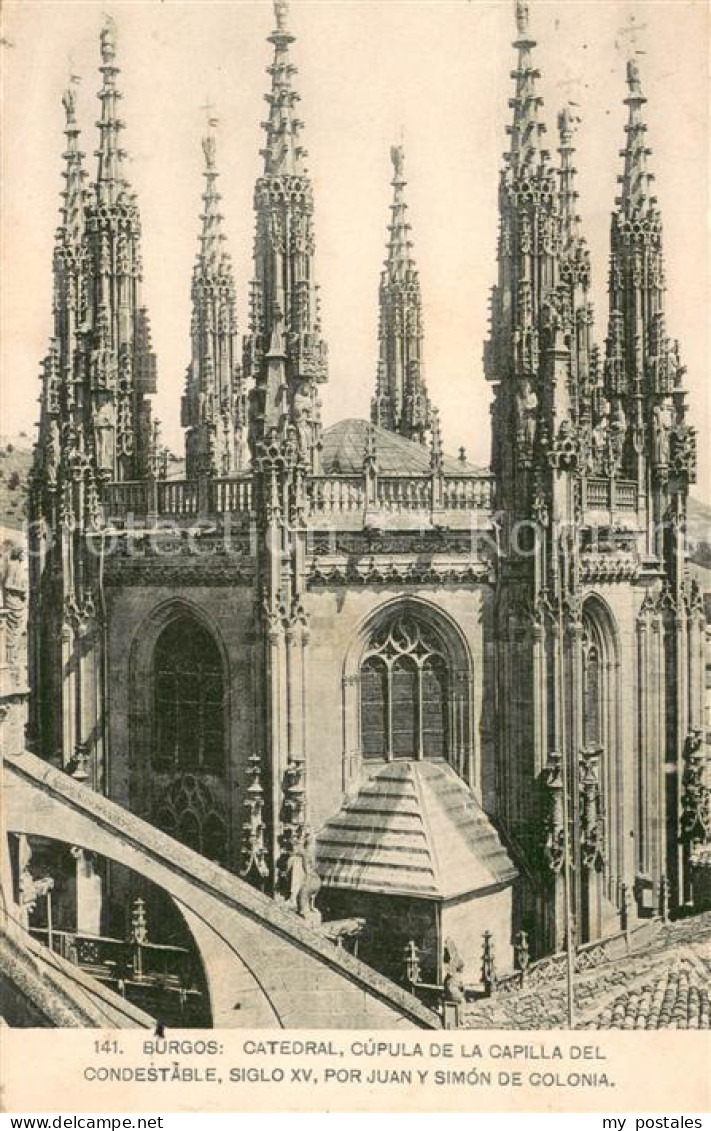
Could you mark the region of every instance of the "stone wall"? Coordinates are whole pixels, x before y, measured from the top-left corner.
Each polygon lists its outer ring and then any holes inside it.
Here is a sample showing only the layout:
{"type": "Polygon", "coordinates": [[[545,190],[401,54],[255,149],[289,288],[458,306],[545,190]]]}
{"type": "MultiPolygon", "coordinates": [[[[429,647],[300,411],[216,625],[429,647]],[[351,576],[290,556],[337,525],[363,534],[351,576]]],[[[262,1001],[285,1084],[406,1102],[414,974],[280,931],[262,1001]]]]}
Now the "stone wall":
{"type": "Polygon", "coordinates": [[[445,592],[435,588],[412,591],[383,585],[377,589],[348,587],[308,591],[306,605],[309,615],[309,642],[307,648],[307,785],[310,823],[317,828],[339,808],[344,789],[349,783],[357,748],[357,694],[347,694],[343,681],[356,671],[361,635],[371,619],[398,599],[406,598],[436,611],[445,623],[454,621],[470,653],[472,674],[471,697],[471,717],[475,773],[474,790],[486,803],[493,801],[493,675],[490,650],[493,593],[488,586],[452,588],[445,592]]]}

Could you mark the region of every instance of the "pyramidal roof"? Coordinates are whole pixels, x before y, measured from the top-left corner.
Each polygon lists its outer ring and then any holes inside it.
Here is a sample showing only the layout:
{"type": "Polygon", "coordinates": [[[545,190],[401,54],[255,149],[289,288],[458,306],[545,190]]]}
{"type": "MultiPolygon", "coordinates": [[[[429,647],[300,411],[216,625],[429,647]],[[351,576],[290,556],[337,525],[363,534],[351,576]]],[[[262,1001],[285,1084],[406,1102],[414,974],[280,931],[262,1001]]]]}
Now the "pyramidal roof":
{"type": "Polygon", "coordinates": [[[447,764],[424,761],[396,761],[377,768],[361,785],[356,795],[346,800],[340,811],[324,825],[317,838],[317,864],[324,885],[384,893],[444,899],[497,887],[513,880],[518,873],[491,823],[469,788],[447,764]]]}
{"type": "MultiPolygon", "coordinates": [[[[379,472],[383,474],[406,474],[429,473],[431,469],[431,453],[427,446],[360,419],[345,419],[326,429],[323,436],[322,466],[325,474],[361,474],[370,432],[373,442],[379,472]]],[[[458,458],[443,455],[443,471],[448,474],[485,474],[484,470],[458,458]]]]}

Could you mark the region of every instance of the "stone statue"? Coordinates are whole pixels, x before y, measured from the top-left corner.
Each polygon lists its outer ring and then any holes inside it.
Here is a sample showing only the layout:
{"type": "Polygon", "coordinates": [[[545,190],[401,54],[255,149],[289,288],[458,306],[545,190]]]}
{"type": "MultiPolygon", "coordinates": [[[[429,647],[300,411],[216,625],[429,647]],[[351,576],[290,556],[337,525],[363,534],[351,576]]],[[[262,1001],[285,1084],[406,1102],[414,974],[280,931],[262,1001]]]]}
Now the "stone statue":
{"type": "Polygon", "coordinates": [[[627,81],[632,93],[637,94],[641,93],[641,89],[639,69],[637,62],[633,59],[629,59],[627,63],[627,81]]]}
{"type": "Polygon", "coordinates": [[[519,440],[525,447],[527,454],[532,452],[535,438],[537,407],[538,409],[538,398],[529,380],[525,379],[520,384],[517,391],[518,430],[519,440]]]}
{"type": "Polygon", "coordinates": [[[97,467],[100,472],[113,474],[114,470],[115,448],[115,429],[111,404],[107,402],[100,407],[94,417],[94,435],[97,467]]]}
{"type": "Polygon", "coordinates": [[[610,414],[609,437],[611,463],[616,471],[622,460],[627,423],[625,413],[620,401],[616,399],[612,404],[610,414]]]}
{"type": "Polygon", "coordinates": [[[116,26],[114,21],[111,17],[106,16],[102,30],[100,34],[100,45],[102,60],[105,65],[111,64],[116,55],[116,26]]]}
{"type": "Polygon", "coordinates": [[[519,36],[524,36],[528,33],[529,23],[529,5],[522,0],[518,0],[516,7],[516,17],[517,31],[519,36]]]}
{"type": "Polygon", "coordinates": [[[202,146],[205,159],[208,170],[213,170],[216,162],[216,140],[213,134],[209,134],[202,138],[202,146]]]}
{"type": "Polygon", "coordinates": [[[25,660],[26,636],[27,582],[23,546],[14,544],[5,550],[2,569],[2,602],[5,613],[6,633],[6,659],[15,680],[19,682],[22,668],[25,660]]]}
{"type": "Polygon", "coordinates": [[[596,424],[592,430],[591,437],[591,454],[592,466],[591,470],[599,473],[602,469],[606,437],[606,431],[605,422],[601,419],[596,424]]]}
{"type": "Polygon", "coordinates": [[[660,467],[665,467],[669,465],[670,444],[669,430],[665,411],[661,406],[657,405],[654,409],[653,436],[653,443],[654,457],[656,465],[660,467]]]}
{"type": "Polygon", "coordinates": [[[289,861],[289,880],[290,902],[300,916],[312,926],[320,925],[321,915],[315,907],[315,899],[321,887],[321,880],[316,867],[316,848],[315,837],[309,829],[305,829],[300,839],[296,844],[289,861]]]}
{"type": "Polygon", "coordinates": [[[444,956],[445,971],[443,988],[445,1000],[457,1003],[464,1002],[465,996],[464,963],[459,954],[455,944],[451,938],[447,938],[444,945],[444,956]]]}
{"type": "Polygon", "coordinates": [[[75,120],[76,98],[74,90],[69,86],[64,92],[62,98],[62,102],[68,122],[72,122],[75,120]]]}
{"type": "Polygon", "coordinates": [[[288,12],[288,3],[284,0],[275,0],[274,7],[275,14],[277,25],[277,30],[281,32],[286,30],[286,24],[288,12]]]}

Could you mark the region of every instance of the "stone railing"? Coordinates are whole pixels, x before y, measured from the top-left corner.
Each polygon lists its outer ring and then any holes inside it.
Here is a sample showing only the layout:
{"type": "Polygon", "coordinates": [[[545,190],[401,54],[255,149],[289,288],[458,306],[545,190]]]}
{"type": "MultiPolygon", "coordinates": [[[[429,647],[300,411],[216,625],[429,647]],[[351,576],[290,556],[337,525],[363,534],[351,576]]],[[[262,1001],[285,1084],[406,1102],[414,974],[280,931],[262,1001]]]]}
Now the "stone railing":
{"type": "Polygon", "coordinates": [[[471,510],[488,510],[492,507],[493,485],[493,479],[488,476],[473,477],[469,476],[445,476],[443,490],[444,508],[454,510],[460,509],[471,510]]]}
{"type": "MultiPolygon", "coordinates": [[[[575,951],[574,970],[575,974],[582,974],[613,961],[630,951],[638,949],[648,941],[650,933],[657,934],[662,920],[654,919],[639,924],[629,932],[622,931],[604,938],[580,945],[575,951]]],[[[567,967],[567,953],[562,951],[542,958],[530,964],[524,973],[520,970],[499,979],[496,984],[496,992],[504,994],[516,992],[524,988],[533,989],[565,978],[567,967]]]]}
{"type": "Polygon", "coordinates": [[[310,514],[337,514],[347,512],[362,511],[365,503],[365,481],[362,475],[336,475],[320,476],[309,477],[307,486],[310,502],[310,514]]]}
{"type": "Polygon", "coordinates": [[[105,489],[104,502],[104,509],[108,517],[122,517],[129,513],[143,515],[148,511],[149,493],[149,483],[142,481],[128,481],[109,484],[105,489]]]}
{"type": "Polygon", "coordinates": [[[323,475],[309,477],[308,488],[311,515],[345,515],[364,511],[388,514],[424,513],[445,511],[487,511],[492,505],[493,481],[490,476],[457,474],[439,476],[425,473],[406,475],[323,475]]]}
{"type": "Polygon", "coordinates": [[[210,484],[209,509],[212,513],[220,514],[249,512],[252,508],[252,481],[251,476],[244,476],[239,478],[222,478],[213,480],[210,484]]]}
{"type": "Polygon", "coordinates": [[[179,480],[168,480],[157,483],[158,514],[162,516],[190,516],[199,514],[198,495],[198,485],[197,481],[179,480]]]}
{"type": "Polygon", "coordinates": [[[189,970],[190,954],[188,950],[179,946],[147,942],[139,943],[124,939],[54,930],[50,933],[46,927],[30,927],[30,933],[41,943],[83,969],[107,980],[120,978],[139,977],[147,984],[165,985],[166,981],[185,984],[184,979],[189,970]]]}
{"type": "MultiPolygon", "coordinates": [[[[308,516],[316,518],[348,518],[350,522],[357,522],[367,513],[376,512],[388,516],[457,512],[463,518],[464,512],[487,512],[492,506],[493,480],[489,475],[457,474],[368,475],[364,473],[315,475],[307,478],[308,516]]],[[[104,497],[104,511],[107,519],[124,519],[128,516],[185,519],[211,515],[250,514],[253,509],[253,488],[251,476],[243,475],[238,477],[197,480],[176,479],[172,480],[118,482],[107,485],[104,497]]]]}
{"type": "Polygon", "coordinates": [[[204,481],[183,479],[152,481],[135,481],[112,483],[106,489],[104,500],[104,510],[107,518],[124,519],[129,513],[141,519],[149,515],[164,518],[188,518],[211,514],[248,513],[251,509],[252,485],[250,476],[236,478],[222,478],[204,481]]]}

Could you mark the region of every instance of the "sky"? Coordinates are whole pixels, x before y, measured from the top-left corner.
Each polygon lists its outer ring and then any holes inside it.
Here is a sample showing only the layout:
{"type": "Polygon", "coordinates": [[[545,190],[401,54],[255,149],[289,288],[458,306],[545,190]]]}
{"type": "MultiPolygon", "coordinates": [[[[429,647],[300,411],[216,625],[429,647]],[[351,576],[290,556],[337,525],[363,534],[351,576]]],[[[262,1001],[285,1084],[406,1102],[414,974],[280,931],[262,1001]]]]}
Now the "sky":
{"type": "MultiPolygon", "coordinates": [[[[377,295],[391,197],[389,147],[404,137],[409,215],[423,292],[426,376],[432,400],[440,409],[446,450],[465,446],[470,461],[489,463],[489,390],[481,368],[490,288],[496,277],[497,187],[515,65],[513,3],[473,0],[293,0],[290,15],[304,132],[316,201],[317,278],[321,284],[324,334],[330,349],[330,383],[322,389],[324,422],[369,414],[377,357],[377,295]]],[[[180,401],[189,354],[190,281],[199,232],[204,105],[216,106],[222,206],[236,275],[240,331],[246,330],[253,233],[252,191],[258,173],[271,47],[265,40],[273,26],[272,3],[158,0],[18,2],[3,3],[3,174],[2,250],[5,284],[2,302],[3,434],[32,430],[38,414],[39,366],[51,332],[51,258],[62,184],[63,114],[60,98],[70,72],[79,75],[77,110],[89,170],[95,172],[99,34],[105,10],[116,20],[129,178],[138,195],[143,223],[144,299],[149,309],[159,372],[155,409],[172,449],[181,452],[180,401]]],[[[602,346],[606,331],[609,225],[624,138],[625,61],[633,39],[647,101],[648,137],[665,231],[668,331],[679,339],[688,372],[692,417],[699,429],[699,493],[708,497],[711,466],[709,376],[708,138],[708,6],[704,0],[531,2],[531,19],[551,150],[555,148],[556,111],[567,99],[576,103],[580,209],[592,256],[597,339],[602,346]]]]}

